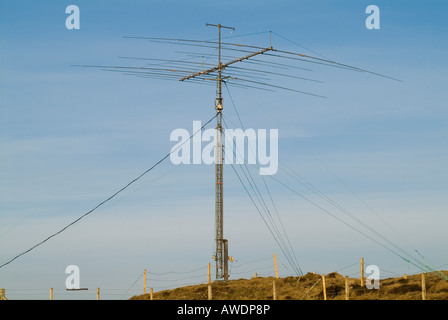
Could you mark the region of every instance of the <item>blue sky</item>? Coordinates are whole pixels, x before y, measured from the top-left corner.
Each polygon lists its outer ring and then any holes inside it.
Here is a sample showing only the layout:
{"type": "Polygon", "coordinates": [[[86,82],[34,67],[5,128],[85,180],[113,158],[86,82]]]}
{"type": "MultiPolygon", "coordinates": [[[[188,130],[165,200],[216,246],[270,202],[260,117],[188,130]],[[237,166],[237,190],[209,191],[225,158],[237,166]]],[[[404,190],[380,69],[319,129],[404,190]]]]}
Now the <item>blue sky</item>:
{"type": "MultiPolygon", "coordinates": [[[[216,29],[204,26],[208,23],[219,23],[237,28],[232,32],[222,31],[226,40],[266,47],[269,43],[269,31],[273,31],[272,43],[275,48],[320,56],[401,79],[402,83],[369,74],[294,62],[296,66],[311,67],[311,72],[297,70],[297,76],[311,76],[325,83],[307,83],[275,79],[276,83],[326,96],[322,99],[283,91],[269,92],[231,88],[224,92],[224,114],[230,126],[239,127],[232,99],[246,128],[278,128],[280,169],[290,168],[361,220],[413,254],[415,248],[434,266],[446,265],[448,185],[447,102],[447,3],[441,1],[247,1],[47,1],[43,2],[3,1],[0,8],[0,82],[0,263],[4,263],[82,215],[161,159],[174,145],[168,138],[176,127],[191,130],[193,120],[208,121],[214,114],[215,87],[134,77],[71,65],[139,65],[120,56],[184,59],[188,48],[122,37],[139,36],[216,40],[216,29]],[[80,30],[65,29],[66,7],[72,3],[80,7],[80,30]],[[365,8],[372,3],[380,7],[380,30],[367,30],[365,8]]],[[[141,274],[146,267],[155,290],[205,281],[207,263],[212,262],[214,230],[214,167],[205,165],[173,166],[168,160],[115,199],[48,242],[0,269],[0,285],[11,299],[47,299],[50,286],[55,288],[60,299],[78,298],[65,292],[65,267],[75,263],[81,270],[81,286],[90,288],[85,297],[94,299],[97,287],[102,287],[104,299],[123,299],[142,292],[141,274]],[[168,271],[185,272],[184,276],[163,273],[168,271]]],[[[421,271],[321,210],[329,204],[279,170],[276,178],[321,206],[309,203],[268,177],[266,181],[302,270],[326,273],[357,263],[361,257],[381,268],[383,277],[421,271]]],[[[281,275],[291,275],[291,268],[229,165],[224,167],[224,232],[229,241],[230,254],[235,257],[233,278],[249,277],[255,273],[273,275],[272,253],[277,252],[281,275]]],[[[341,273],[356,275],[359,268],[356,264],[341,273]]]]}

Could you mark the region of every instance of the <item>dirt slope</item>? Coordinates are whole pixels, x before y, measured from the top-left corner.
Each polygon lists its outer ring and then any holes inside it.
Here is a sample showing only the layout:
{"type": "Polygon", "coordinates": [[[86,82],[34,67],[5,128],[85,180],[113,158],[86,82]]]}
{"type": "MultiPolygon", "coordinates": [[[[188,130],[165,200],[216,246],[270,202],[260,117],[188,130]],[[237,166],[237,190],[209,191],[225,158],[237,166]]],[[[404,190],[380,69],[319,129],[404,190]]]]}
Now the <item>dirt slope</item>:
{"type": "MultiPolygon", "coordinates": [[[[380,280],[380,289],[369,289],[361,287],[359,278],[349,278],[349,299],[354,300],[422,300],[421,274],[408,276],[406,280],[402,277],[384,279],[380,280]]],[[[273,300],[273,277],[260,278],[231,280],[227,282],[212,282],[212,288],[213,300],[273,300]]],[[[300,277],[289,277],[276,279],[277,300],[322,300],[324,296],[322,279],[321,275],[309,273],[300,277]]],[[[153,300],[208,300],[208,289],[206,283],[157,292],[153,294],[153,300]]],[[[448,281],[436,274],[426,274],[426,300],[448,300],[448,281]]],[[[345,300],[345,277],[337,273],[332,273],[325,276],[327,300],[345,300]]],[[[150,300],[150,294],[132,296],[131,300],[150,300]]],[[[448,271],[443,271],[444,275],[448,275],[448,271]]]]}

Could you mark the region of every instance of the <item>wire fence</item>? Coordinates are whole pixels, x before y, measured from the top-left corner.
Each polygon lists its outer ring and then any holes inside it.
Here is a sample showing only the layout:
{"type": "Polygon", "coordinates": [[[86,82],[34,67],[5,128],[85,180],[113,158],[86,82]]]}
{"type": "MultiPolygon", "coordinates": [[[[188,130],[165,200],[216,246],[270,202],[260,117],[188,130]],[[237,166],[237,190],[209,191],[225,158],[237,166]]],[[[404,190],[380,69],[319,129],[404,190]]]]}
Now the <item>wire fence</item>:
{"type": "MultiPolygon", "coordinates": [[[[144,270],[131,281],[129,286],[124,288],[91,288],[83,290],[76,290],[70,291],[64,288],[28,288],[24,289],[14,288],[6,288],[0,291],[1,296],[10,300],[45,300],[49,299],[72,300],[123,300],[142,295],[146,288],[146,294],[149,290],[156,292],[164,291],[187,286],[195,286],[208,283],[208,265],[187,270],[148,271],[144,270]]],[[[368,278],[364,276],[361,282],[361,272],[360,261],[355,261],[328,273],[321,274],[314,271],[302,276],[291,276],[286,265],[280,263],[284,268],[285,274],[278,279],[279,284],[278,290],[287,292],[279,296],[287,299],[291,299],[291,294],[286,291],[287,285],[282,279],[292,278],[296,287],[301,289],[302,294],[294,299],[300,300],[317,299],[349,299],[368,294],[373,299],[381,299],[386,290],[369,290],[366,286],[368,278]]],[[[233,280],[271,277],[275,279],[277,274],[272,257],[267,257],[254,260],[246,261],[235,260],[229,263],[229,279],[233,280]]],[[[408,275],[381,268],[381,281],[388,283],[388,279],[395,281],[393,286],[391,285],[387,292],[406,294],[406,289],[414,294],[414,298],[419,295],[425,285],[420,278],[420,274],[410,276],[407,282],[408,275]],[[400,288],[396,283],[403,284],[400,288]]],[[[431,273],[427,274],[428,281],[435,281],[438,275],[431,273]]],[[[448,295],[448,283],[440,290],[448,295]]],[[[432,293],[432,297],[444,297],[432,293]]],[[[431,283],[429,287],[435,287],[431,283]]],[[[368,261],[364,261],[367,265],[368,261]]]]}

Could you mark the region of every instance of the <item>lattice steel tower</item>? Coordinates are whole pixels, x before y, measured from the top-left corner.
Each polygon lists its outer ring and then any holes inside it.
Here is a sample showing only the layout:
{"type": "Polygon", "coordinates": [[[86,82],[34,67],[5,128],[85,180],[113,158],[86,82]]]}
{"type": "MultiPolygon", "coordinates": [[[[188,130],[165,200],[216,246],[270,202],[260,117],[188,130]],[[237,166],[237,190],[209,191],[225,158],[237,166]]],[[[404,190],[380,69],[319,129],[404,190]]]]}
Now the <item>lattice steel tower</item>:
{"type": "Polygon", "coordinates": [[[205,24],[209,26],[217,27],[219,36],[218,47],[218,65],[203,71],[188,75],[179,80],[182,81],[211,74],[217,72],[217,77],[215,78],[217,85],[217,96],[215,100],[215,109],[217,113],[216,140],[215,165],[215,213],[216,249],[214,258],[216,262],[216,279],[228,280],[228,242],[223,235],[223,167],[224,157],[222,139],[222,112],[223,108],[222,85],[224,79],[237,79],[233,77],[223,77],[222,71],[230,65],[250,58],[263,53],[273,50],[272,46],[268,48],[263,48],[256,52],[251,53],[243,57],[238,58],[223,64],[221,60],[221,28],[236,30],[232,27],[227,27],[220,24],[205,24]]]}
{"type": "Polygon", "coordinates": [[[215,221],[216,247],[215,251],[216,271],[216,279],[221,279],[228,280],[228,264],[227,241],[224,245],[223,220],[223,161],[222,126],[222,112],[223,108],[222,87],[222,83],[223,79],[222,74],[221,49],[221,28],[226,28],[234,30],[234,28],[221,26],[220,24],[216,25],[207,24],[207,26],[217,26],[219,35],[218,57],[217,97],[215,101],[215,107],[217,114],[216,138],[215,167],[215,221]]]}

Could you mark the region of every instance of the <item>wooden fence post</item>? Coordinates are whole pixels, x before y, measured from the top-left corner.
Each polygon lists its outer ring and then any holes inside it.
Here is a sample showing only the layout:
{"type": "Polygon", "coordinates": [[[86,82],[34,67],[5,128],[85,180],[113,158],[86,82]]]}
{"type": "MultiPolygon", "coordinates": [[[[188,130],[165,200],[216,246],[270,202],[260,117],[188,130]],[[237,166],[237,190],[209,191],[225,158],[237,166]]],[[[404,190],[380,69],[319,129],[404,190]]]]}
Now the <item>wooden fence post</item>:
{"type": "Polygon", "coordinates": [[[150,300],[153,300],[153,288],[150,288],[150,300]]]}
{"type": "Polygon", "coordinates": [[[207,283],[210,284],[211,280],[211,265],[212,264],[208,263],[208,272],[207,283]]]}
{"type": "Polygon", "coordinates": [[[50,300],[53,300],[53,288],[50,288],[50,300]]]}
{"type": "Polygon", "coordinates": [[[276,279],[277,279],[279,278],[278,273],[277,262],[276,255],[275,253],[273,254],[275,267],[276,279]]]}
{"type": "Polygon", "coordinates": [[[208,285],[208,300],[212,300],[212,286],[210,282],[208,285]]]}
{"type": "Polygon", "coordinates": [[[323,289],[324,300],[327,300],[326,289],[326,284],[325,275],[322,275],[323,289]]]}
{"type": "Polygon", "coordinates": [[[6,297],[5,293],[5,289],[3,288],[1,289],[0,290],[0,300],[8,300],[6,297]]]}
{"type": "Polygon", "coordinates": [[[147,272],[145,268],[144,270],[144,294],[146,294],[146,289],[147,281],[146,272],[147,272]]]}
{"type": "Polygon", "coordinates": [[[273,280],[273,300],[277,300],[277,288],[276,283],[278,282],[275,280],[273,280]]]}
{"type": "Polygon", "coordinates": [[[362,257],[360,263],[360,269],[361,267],[360,271],[361,285],[362,288],[364,285],[364,261],[362,257]]]}
{"type": "Polygon", "coordinates": [[[212,264],[208,263],[208,273],[207,280],[208,300],[212,300],[212,293],[211,276],[211,265],[212,264]]]}
{"type": "Polygon", "coordinates": [[[422,300],[426,300],[426,286],[425,277],[425,273],[422,273],[422,281],[421,279],[422,285],[422,300]]]}
{"type": "Polygon", "coordinates": [[[100,288],[97,288],[97,300],[100,300],[100,288]]]}
{"type": "Polygon", "coordinates": [[[348,276],[345,276],[345,300],[349,300],[349,291],[348,276]]]}

